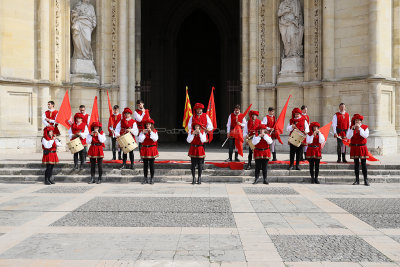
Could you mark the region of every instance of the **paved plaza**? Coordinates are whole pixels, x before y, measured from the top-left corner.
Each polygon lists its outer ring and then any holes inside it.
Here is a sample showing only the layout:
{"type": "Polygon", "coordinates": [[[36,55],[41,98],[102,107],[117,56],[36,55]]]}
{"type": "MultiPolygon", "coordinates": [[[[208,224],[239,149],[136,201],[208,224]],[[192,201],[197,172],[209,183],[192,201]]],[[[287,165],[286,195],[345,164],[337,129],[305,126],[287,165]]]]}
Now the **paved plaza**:
{"type": "Polygon", "coordinates": [[[0,184],[0,266],[193,266],[400,266],[400,187],[396,184],[374,184],[370,187],[343,185],[277,184],[265,185],[209,183],[194,186],[187,183],[165,183],[152,185],[105,183],[98,185],[60,183],[50,186],[35,184],[0,184]]]}

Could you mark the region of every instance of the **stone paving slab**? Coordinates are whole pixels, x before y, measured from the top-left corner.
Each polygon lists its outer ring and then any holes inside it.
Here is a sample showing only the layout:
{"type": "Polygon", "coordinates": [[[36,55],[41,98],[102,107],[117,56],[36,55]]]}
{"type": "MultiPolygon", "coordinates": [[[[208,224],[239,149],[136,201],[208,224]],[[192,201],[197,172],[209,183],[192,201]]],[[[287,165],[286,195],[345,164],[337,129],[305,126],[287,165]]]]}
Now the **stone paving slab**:
{"type": "Polygon", "coordinates": [[[246,194],[257,194],[276,195],[298,195],[298,192],[289,187],[244,187],[243,190],[244,190],[246,194]]]}
{"type": "Polygon", "coordinates": [[[35,193],[45,193],[64,194],[72,194],[70,193],[78,194],[83,193],[93,188],[93,186],[53,186],[49,187],[46,187],[34,192],[35,193]]]}
{"type": "Polygon", "coordinates": [[[9,210],[11,211],[0,211],[0,226],[19,226],[36,218],[44,214],[44,212],[30,211],[9,210]]]}
{"type": "Polygon", "coordinates": [[[57,206],[67,201],[72,199],[72,197],[62,196],[64,197],[55,196],[57,197],[37,196],[30,196],[28,197],[19,197],[0,204],[0,210],[15,210],[38,211],[48,211],[52,207],[57,206]]]}

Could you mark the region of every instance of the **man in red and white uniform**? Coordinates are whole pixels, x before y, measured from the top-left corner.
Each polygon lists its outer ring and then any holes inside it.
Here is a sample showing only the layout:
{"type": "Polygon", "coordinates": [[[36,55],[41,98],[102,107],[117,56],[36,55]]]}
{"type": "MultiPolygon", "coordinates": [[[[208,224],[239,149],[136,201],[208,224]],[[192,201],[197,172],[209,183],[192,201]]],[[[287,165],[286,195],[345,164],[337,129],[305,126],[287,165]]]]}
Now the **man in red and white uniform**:
{"type": "Polygon", "coordinates": [[[341,161],[345,163],[347,163],[347,161],[345,157],[346,153],[346,147],[343,143],[342,139],[346,139],[346,135],[348,130],[350,126],[350,117],[349,113],[346,112],[346,107],[344,103],[339,104],[339,112],[335,113],[332,120],[332,126],[334,134],[334,137],[337,138],[337,152],[338,158],[337,162],[340,163],[341,161]]]}
{"type": "MultiPolygon", "coordinates": [[[[117,142],[117,137],[115,133],[116,128],[117,126],[120,122],[122,118],[122,116],[119,112],[119,107],[118,105],[114,105],[113,109],[113,113],[109,120],[108,128],[109,132],[109,136],[111,137],[112,147],[112,152],[113,156],[112,160],[116,160],[117,142]]],[[[118,148],[118,160],[122,160],[121,155],[121,150],[122,149],[118,148]]]]}
{"type": "MultiPolygon", "coordinates": [[[[74,117],[74,122],[71,126],[68,133],[69,133],[70,140],[73,140],[79,137],[81,142],[84,147],[87,147],[86,138],[88,134],[89,134],[87,125],[83,122],[83,118],[84,116],[80,113],[76,113],[74,117]]],[[[80,165],[79,169],[82,169],[84,164],[86,155],[85,154],[85,150],[82,150],[74,154],[74,169],[78,169],[78,156],[79,154],[80,165]]]]}
{"type": "Polygon", "coordinates": [[[43,151],[42,164],[46,164],[45,179],[44,184],[49,185],[54,184],[54,181],[51,179],[52,177],[54,165],[58,163],[59,161],[57,154],[57,146],[61,146],[61,142],[57,139],[55,135],[53,135],[54,127],[52,126],[47,126],[44,128],[44,132],[42,140],[42,147],[43,151]]]}
{"type": "MultiPolygon", "coordinates": [[[[251,110],[249,113],[250,120],[249,118],[249,120],[246,124],[244,128],[243,134],[244,140],[248,140],[252,139],[255,134],[258,127],[261,123],[262,122],[258,119],[259,113],[258,111],[251,110]]],[[[247,170],[251,169],[251,164],[253,153],[253,151],[249,145],[248,163],[246,167],[246,171],[247,170]]]]}
{"type": "MultiPolygon", "coordinates": [[[[309,132],[309,126],[304,116],[302,116],[300,108],[294,108],[292,111],[292,118],[287,126],[287,130],[290,134],[289,133],[290,136],[295,129],[296,129],[300,131],[305,135],[309,132]]],[[[302,153],[302,146],[298,147],[295,146],[289,143],[290,147],[290,163],[289,170],[294,170],[293,166],[295,157],[296,155],[296,170],[300,170],[299,166],[300,156],[302,153]]]]}
{"type": "Polygon", "coordinates": [[[49,101],[48,104],[48,110],[45,111],[42,116],[42,121],[46,128],[48,126],[52,126],[54,127],[54,131],[53,132],[54,136],[59,136],[60,134],[58,127],[58,125],[55,121],[55,120],[57,116],[58,112],[55,108],[54,109],[55,105],[54,101],[49,101]]]}
{"type": "Polygon", "coordinates": [[[191,145],[189,150],[188,155],[191,159],[191,170],[193,181],[192,179],[192,184],[196,184],[195,172],[197,166],[198,168],[198,179],[197,183],[201,185],[201,177],[205,156],[204,143],[207,142],[207,137],[206,132],[201,128],[205,127],[195,118],[192,122],[193,129],[190,130],[188,134],[187,141],[191,145]]]}
{"type": "Polygon", "coordinates": [[[235,140],[233,136],[231,134],[232,130],[239,124],[242,129],[246,126],[247,122],[245,118],[243,118],[240,122],[239,119],[239,115],[241,114],[240,109],[240,105],[236,105],[234,108],[234,112],[229,115],[227,123],[227,136],[229,139],[229,158],[225,161],[228,162],[232,161],[233,150],[234,151],[235,149],[235,161],[239,162],[240,161],[238,157],[238,152],[235,146],[235,140]]]}
{"type": "MultiPolygon", "coordinates": [[[[304,116],[308,124],[310,125],[310,122],[309,115],[307,115],[307,113],[308,109],[306,105],[303,105],[301,106],[302,116],[304,116]]],[[[303,144],[302,143],[304,156],[304,158],[302,153],[300,159],[301,161],[305,160],[306,156],[306,152],[308,148],[308,146],[306,142],[306,139],[304,139],[303,144]]]]}
{"type": "MultiPolygon", "coordinates": [[[[136,136],[138,136],[138,130],[136,121],[132,118],[132,110],[129,108],[125,108],[123,112],[123,117],[121,121],[118,124],[116,128],[115,133],[117,137],[130,133],[133,137],[133,138],[136,142],[136,136]]],[[[129,152],[129,156],[131,163],[130,168],[133,169],[134,165],[134,155],[133,150],[129,152]]],[[[121,166],[120,165],[120,169],[125,169],[126,167],[127,158],[127,154],[123,153],[123,162],[121,166]]]]}
{"type": "Polygon", "coordinates": [[[144,101],[140,100],[137,100],[136,105],[137,103],[137,108],[134,113],[134,118],[137,123],[139,131],[139,134],[145,127],[144,122],[150,119],[150,114],[148,109],[145,109],[144,105],[144,101]]]}
{"type": "Polygon", "coordinates": [[[261,169],[263,173],[263,183],[268,184],[267,176],[267,172],[268,162],[271,157],[271,155],[269,147],[272,142],[272,139],[268,133],[265,124],[260,124],[257,129],[257,133],[252,140],[253,145],[255,145],[254,152],[254,156],[256,164],[255,173],[255,180],[252,184],[257,184],[259,176],[261,169]]]}
{"type": "Polygon", "coordinates": [[[354,163],[355,173],[356,179],[353,185],[359,185],[359,165],[361,160],[362,171],[364,178],[364,185],[369,186],[367,175],[367,170],[366,159],[369,158],[369,153],[367,147],[367,139],[369,136],[369,131],[368,126],[362,123],[364,117],[359,114],[354,114],[354,115],[351,121],[351,126],[347,133],[347,138],[350,139],[350,158],[354,159],[354,163]]]}
{"type": "Polygon", "coordinates": [[[140,155],[143,161],[144,180],[141,184],[148,183],[153,184],[154,174],[154,164],[155,158],[159,157],[158,148],[158,133],[154,126],[154,121],[151,119],[144,121],[145,129],[139,134],[138,138],[138,142],[142,144],[140,151],[140,155]],[[147,179],[148,175],[148,168],[150,168],[150,183],[147,179]]]}
{"type": "Polygon", "coordinates": [[[319,172],[320,160],[322,157],[322,153],[321,149],[322,145],[325,141],[324,135],[319,131],[320,125],[318,122],[312,122],[310,125],[310,132],[306,135],[306,140],[308,147],[306,154],[306,158],[309,162],[309,166],[311,178],[311,184],[318,184],[320,183],[318,179],[319,172]],[[315,168],[315,173],[314,171],[315,168]]]}
{"type": "MultiPolygon", "coordinates": [[[[86,110],[85,105],[80,105],[79,108],[79,112],[74,115],[75,117],[77,114],[81,114],[82,115],[82,119],[83,123],[85,123],[88,127],[89,125],[90,119],[90,115],[86,113],[86,110]]],[[[88,149],[87,151],[88,147],[86,145],[84,151],[84,156],[85,160],[86,160],[88,149]]],[[[69,123],[71,126],[74,122],[73,121],[69,121],[69,123]]]]}
{"type": "Polygon", "coordinates": [[[90,133],[87,137],[87,143],[91,145],[88,152],[88,157],[90,158],[91,170],[91,179],[88,184],[98,183],[96,184],[101,184],[103,169],[103,161],[104,155],[103,148],[105,147],[104,143],[106,140],[106,136],[102,129],[102,124],[99,122],[93,122],[91,126],[90,133]],[[98,166],[99,176],[96,183],[95,174],[96,160],[98,166]]]}
{"type": "Polygon", "coordinates": [[[194,106],[193,111],[194,109],[195,113],[189,120],[188,125],[188,129],[192,129],[192,122],[194,118],[200,122],[203,126],[206,133],[212,131],[213,129],[213,125],[211,120],[209,116],[205,113],[203,113],[204,105],[200,103],[196,103],[194,106]]]}
{"type": "Polygon", "coordinates": [[[262,123],[263,124],[267,126],[267,128],[266,128],[270,133],[271,137],[273,141],[271,145],[270,146],[270,150],[272,153],[273,157],[272,161],[277,161],[275,147],[277,139],[277,135],[274,129],[276,123],[275,110],[273,107],[269,107],[268,110],[268,114],[263,118],[262,123]]]}

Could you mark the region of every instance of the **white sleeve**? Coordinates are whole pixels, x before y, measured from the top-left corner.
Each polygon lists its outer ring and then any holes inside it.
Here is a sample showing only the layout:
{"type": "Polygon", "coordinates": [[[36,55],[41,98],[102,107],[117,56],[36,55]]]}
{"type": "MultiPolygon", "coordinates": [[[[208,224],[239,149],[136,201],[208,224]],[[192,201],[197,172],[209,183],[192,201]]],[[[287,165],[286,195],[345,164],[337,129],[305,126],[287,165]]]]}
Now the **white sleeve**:
{"type": "Polygon", "coordinates": [[[208,131],[212,131],[213,129],[213,125],[211,120],[209,116],[207,115],[206,114],[207,122],[207,129],[208,131]]]}
{"type": "Polygon", "coordinates": [[[305,131],[303,131],[307,134],[309,131],[309,125],[307,121],[305,121],[305,131]]]}
{"type": "Polygon", "coordinates": [[[155,143],[158,139],[158,133],[157,132],[153,132],[153,130],[150,134],[150,137],[155,143]]]}
{"type": "Polygon", "coordinates": [[[227,132],[229,133],[230,132],[231,122],[231,115],[229,115],[227,123],[227,132]]]}
{"type": "Polygon", "coordinates": [[[194,135],[190,132],[192,131],[189,131],[187,139],[186,139],[188,143],[191,143],[193,141],[194,137],[194,135]]]}
{"type": "Polygon", "coordinates": [[[242,127],[246,127],[245,126],[247,122],[245,118],[243,118],[242,123],[240,124],[242,127]]]}
{"type": "Polygon", "coordinates": [[[115,130],[115,134],[116,138],[118,136],[120,136],[121,126],[121,120],[117,125],[115,130]]]}
{"type": "Polygon", "coordinates": [[[42,145],[47,149],[49,149],[53,146],[54,140],[47,140],[44,138],[42,138],[42,145]]]}
{"type": "Polygon", "coordinates": [[[88,115],[88,123],[90,123],[90,121],[91,115],[88,115]]]}
{"type": "Polygon", "coordinates": [[[188,126],[189,132],[192,128],[192,122],[193,116],[191,116],[188,123],[188,126]]]}
{"type": "Polygon", "coordinates": [[[142,115],[139,115],[135,110],[134,115],[134,119],[139,122],[140,122],[142,121],[145,114],[145,109],[142,113],[142,115]]]}
{"type": "Polygon", "coordinates": [[[369,134],[369,129],[368,128],[365,130],[360,127],[360,135],[365,138],[368,138],[369,134]]]}
{"type": "Polygon", "coordinates": [[[254,136],[252,139],[252,144],[255,145],[256,145],[261,141],[261,137],[259,136],[254,136]]]}
{"type": "Polygon", "coordinates": [[[264,139],[268,144],[272,144],[273,140],[272,141],[271,135],[270,137],[267,133],[265,136],[264,134],[264,139]]]}
{"type": "Polygon", "coordinates": [[[131,130],[130,128],[130,132],[134,135],[137,136],[138,134],[138,129],[137,124],[135,121],[131,130]]]}
{"type": "Polygon", "coordinates": [[[141,143],[145,140],[145,134],[144,136],[143,132],[141,132],[138,137],[138,142],[141,143]]]}
{"type": "Polygon", "coordinates": [[[110,126],[109,129],[111,131],[113,131],[114,130],[112,126],[110,126]]]}
{"type": "Polygon", "coordinates": [[[106,136],[104,132],[102,133],[104,134],[98,134],[98,138],[101,143],[104,143],[106,140],[106,136]]]}
{"type": "Polygon", "coordinates": [[[43,113],[42,117],[42,121],[45,126],[49,126],[49,124],[46,120],[46,118],[47,118],[45,113],[43,113]]]}
{"type": "Polygon", "coordinates": [[[293,128],[291,124],[290,125],[290,121],[287,126],[287,131],[289,132],[293,131],[293,128]]]}
{"type": "Polygon", "coordinates": [[[72,127],[70,127],[68,131],[69,137],[71,140],[73,136],[72,130],[72,127]]]}
{"type": "Polygon", "coordinates": [[[311,136],[307,134],[306,137],[306,143],[309,144],[313,143],[314,135],[311,135],[311,136]]]}
{"type": "Polygon", "coordinates": [[[243,130],[243,135],[244,137],[248,136],[248,124],[246,123],[243,130]]]}
{"type": "Polygon", "coordinates": [[[319,143],[322,144],[325,142],[325,137],[321,132],[319,135],[319,143]]]}
{"type": "Polygon", "coordinates": [[[86,136],[86,142],[87,144],[91,144],[92,142],[92,138],[93,140],[92,135],[91,136],[90,134],[86,136]]]}
{"type": "Polygon", "coordinates": [[[262,124],[266,125],[268,122],[267,116],[265,116],[262,121],[261,124],[262,124]]]}
{"type": "Polygon", "coordinates": [[[80,133],[80,135],[82,139],[86,139],[86,138],[89,134],[88,128],[89,127],[85,126],[85,129],[83,133],[80,133]]]}
{"type": "Polygon", "coordinates": [[[337,134],[336,127],[337,129],[337,118],[336,114],[335,114],[332,119],[332,123],[333,133],[336,134],[337,134]]]}
{"type": "Polygon", "coordinates": [[[351,129],[350,128],[347,132],[346,136],[349,140],[350,139],[353,137],[353,132],[355,132],[351,129]]]}
{"type": "Polygon", "coordinates": [[[61,141],[58,140],[60,139],[55,139],[55,140],[57,147],[62,145],[61,141]]]}
{"type": "Polygon", "coordinates": [[[207,141],[207,137],[206,133],[200,133],[200,140],[203,144],[204,143],[207,141]]]}
{"type": "Polygon", "coordinates": [[[349,113],[349,129],[351,125],[351,118],[349,113]]]}

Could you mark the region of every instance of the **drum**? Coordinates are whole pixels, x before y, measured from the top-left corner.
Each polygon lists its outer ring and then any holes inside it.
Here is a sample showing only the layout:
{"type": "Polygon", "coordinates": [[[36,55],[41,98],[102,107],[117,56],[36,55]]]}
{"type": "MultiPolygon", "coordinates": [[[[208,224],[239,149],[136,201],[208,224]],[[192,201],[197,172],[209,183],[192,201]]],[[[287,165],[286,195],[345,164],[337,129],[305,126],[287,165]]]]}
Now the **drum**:
{"type": "Polygon", "coordinates": [[[81,142],[80,138],[76,138],[67,143],[67,146],[71,153],[74,154],[83,150],[84,148],[84,147],[81,142]]]}
{"type": "Polygon", "coordinates": [[[247,143],[251,149],[252,150],[254,150],[255,146],[252,142],[252,137],[246,139],[247,141],[247,143]]]}
{"type": "Polygon", "coordinates": [[[117,141],[124,154],[126,154],[132,151],[136,148],[138,147],[138,146],[130,132],[118,138],[117,137],[117,141]]]}
{"type": "Polygon", "coordinates": [[[302,132],[297,129],[294,129],[289,137],[288,142],[293,145],[297,147],[300,147],[303,141],[306,137],[306,135],[302,132]]]}

